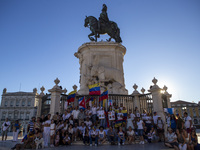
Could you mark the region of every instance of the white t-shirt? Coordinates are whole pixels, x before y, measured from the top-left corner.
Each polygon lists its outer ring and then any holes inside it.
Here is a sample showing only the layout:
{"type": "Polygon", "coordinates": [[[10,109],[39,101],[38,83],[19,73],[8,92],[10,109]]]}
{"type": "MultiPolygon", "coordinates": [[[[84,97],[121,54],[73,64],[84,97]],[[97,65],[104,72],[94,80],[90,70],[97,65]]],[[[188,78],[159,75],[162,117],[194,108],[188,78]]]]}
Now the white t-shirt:
{"type": "Polygon", "coordinates": [[[129,129],[127,132],[128,136],[133,136],[134,135],[134,131],[133,130],[129,131],[129,129]]]}
{"type": "Polygon", "coordinates": [[[118,120],[122,120],[123,118],[123,113],[117,113],[117,118],[118,120]]]}
{"type": "Polygon", "coordinates": [[[10,122],[8,121],[6,122],[5,121],[2,125],[3,131],[4,131],[10,126],[10,122]],[[7,126],[4,125],[6,124],[7,126]]]}
{"type": "Polygon", "coordinates": [[[84,126],[85,127],[79,126],[79,131],[80,129],[81,133],[84,133],[86,127],[84,126]]]}
{"type": "Polygon", "coordinates": [[[83,122],[87,125],[85,126],[91,127],[92,126],[92,122],[90,120],[88,121],[83,122]]]}
{"type": "Polygon", "coordinates": [[[91,112],[92,110],[92,115],[98,114],[97,113],[97,107],[92,107],[91,112]]]}
{"type": "Polygon", "coordinates": [[[86,116],[90,118],[91,118],[92,112],[91,110],[86,110],[86,116]]]}
{"type": "Polygon", "coordinates": [[[152,120],[151,116],[146,116],[145,119],[146,119],[146,123],[150,123],[148,124],[152,123],[151,119],[152,120]]]}
{"type": "Polygon", "coordinates": [[[135,116],[136,115],[132,113],[131,112],[130,116],[134,121],[135,116]]]}
{"type": "MultiPolygon", "coordinates": [[[[185,125],[186,130],[188,128],[190,128],[190,120],[192,120],[190,116],[188,116],[184,118],[185,122],[184,127],[185,125]]],[[[193,127],[192,125],[191,127],[193,127]]]]}
{"type": "Polygon", "coordinates": [[[168,142],[172,142],[173,140],[177,138],[176,134],[174,133],[169,134],[171,133],[167,133],[167,136],[168,142]]]}
{"type": "Polygon", "coordinates": [[[138,122],[137,123],[138,128],[136,129],[143,129],[143,121],[141,120],[138,122]]]}
{"type": "Polygon", "coordinates": [[[71,115],[71,113],[69,113],[65,114],[67,115],[63,114],[62,118],[63,116],[63,120],[64,120],[68,119],[71,115]]]}
{"type": "Polygon", "coordinates": [[[72,111],[73,119],[78,119],[78,115],[80,111],[78,110],[74,110],[72,111]]]}
{"type": "Polygon", "coordinates": [[[154,116],[153,114],[153,118],[154,124],[157,124],[158,115],[154,116]]]}

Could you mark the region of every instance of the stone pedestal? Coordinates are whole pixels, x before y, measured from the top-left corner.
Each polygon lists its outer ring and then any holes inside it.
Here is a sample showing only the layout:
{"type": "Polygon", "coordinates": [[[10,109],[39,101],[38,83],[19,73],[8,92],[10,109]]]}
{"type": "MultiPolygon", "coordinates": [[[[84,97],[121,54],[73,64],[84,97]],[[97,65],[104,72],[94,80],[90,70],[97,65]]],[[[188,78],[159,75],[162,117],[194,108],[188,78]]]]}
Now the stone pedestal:
{"type": "Polygon", "coordinates": [[[41,117],[41,113],[42,103],[42,97],[44,96],[44,92],[45,88],[43,86],[40,88],[41,92],[40,95],[37,96],[38,100],[37,113],[37,117],[41,117]]]}
{"type": "Polygon", "coordinates": [[[52,88],[53,89],[47,90],[51,93],[51,97],[50,112],[52,118],[56,113],[57,112],[61,113],[60,112],[60,96],[63,91],[58,85],[60,81],[58,78],[55,80],[54,81],[56,85],[52,88]]]}
{"type": "Polygon", "coordinates": [[[139,111],[140,112],[141,112],[140,107],[140,101],[139,96],[140,94],[137,90],[138,87],[135,83],[133,87],[134,89],[134,90],[132,94],[130,95],[134,96],[134,107],[137,107],[139,111]]]}
{"type": "Polygon", "coordinates": [[[80,89],[77,94],[83,95],[87,95],[89,94],[89,90],[88,85],[90,85],[96,83],[100,83],[102,92],[107,86],[110,95],[111,94],[128,94],[128,92],[125,87],[124,80],[123,62],[125,53],[126,53],[126,48],[122,45],[118,43],[112,42],[88,42],[90,43],[86,43],[79,47],[78,51],[74,54],[78,59],[79,57],[80,69],[80,89]]]}

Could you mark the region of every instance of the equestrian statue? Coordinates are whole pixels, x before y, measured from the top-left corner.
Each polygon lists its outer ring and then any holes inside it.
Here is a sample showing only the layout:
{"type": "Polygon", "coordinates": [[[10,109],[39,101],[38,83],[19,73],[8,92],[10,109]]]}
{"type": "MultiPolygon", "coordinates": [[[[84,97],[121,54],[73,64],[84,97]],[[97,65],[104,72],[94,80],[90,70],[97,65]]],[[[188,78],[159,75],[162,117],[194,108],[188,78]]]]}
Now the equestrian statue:
{"type": "Polygon", "coordinates": [[[97,38],[101,37],[100,36],[100,34],[106,34],[106,33],[111,37],[106,41],[111,41],[112,37],[115,41],[115,42],[120,43],[122,42],[120,35],[120,30],[115,22],[109,20],[107,13],[107,7],[104,3],[103,6],[102,11],[100,15],[99,20],[92,16],[86,16],[85,21],[84,27],[89,27],[92,33],[89,34],[88,37],[91,41],[96,41],[97,43],[97,38]],[[95,37],[92,37],[93,36],[95,37]]]}

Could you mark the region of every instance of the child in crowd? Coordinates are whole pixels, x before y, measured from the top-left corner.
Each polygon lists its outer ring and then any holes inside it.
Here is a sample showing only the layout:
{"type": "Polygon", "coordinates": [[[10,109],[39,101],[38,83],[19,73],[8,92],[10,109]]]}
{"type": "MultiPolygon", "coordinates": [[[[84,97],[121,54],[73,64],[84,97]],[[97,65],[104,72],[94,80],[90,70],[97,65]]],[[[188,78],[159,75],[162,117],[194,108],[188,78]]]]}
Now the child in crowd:
{"type": "Polygon", "coordinates": [[[119,128],[118,137],[118,145],[122,145],[120,144],[124,145],[125,139],[125,135],[122,129],[122,127],[119,128]]]}

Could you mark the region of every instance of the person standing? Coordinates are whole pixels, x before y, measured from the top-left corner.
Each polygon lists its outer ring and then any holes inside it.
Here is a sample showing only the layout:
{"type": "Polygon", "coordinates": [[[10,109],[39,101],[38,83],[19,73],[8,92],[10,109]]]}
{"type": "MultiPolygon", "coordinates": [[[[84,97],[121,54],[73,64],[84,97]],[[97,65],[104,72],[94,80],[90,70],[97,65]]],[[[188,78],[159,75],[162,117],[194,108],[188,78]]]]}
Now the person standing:
{"type": "Polygon", "coordinates": [[[5,137],[5,142],[7,139],[7,133],[10,126],[10,121],[9,123],[8,119],[7,117],[5,121],[2,125],[2,132],[3,130],[2,135],[2,142],[4,139],[4,135],[5,137]]]}
{"type": "Polygon", "coordinates": [[[96,105],[94,105],[91,110],[92,112],[92,122],[95,126],[96,122],[97,114],[97,109],[96,105]]]}
{"type": "Polygon", "coordinates": [[[138,135],[140,138],[140,143],[138,144],[144,144],[143,131],[145,123],[144,125],[144,122],[139,118],[141,117],[136,118],[138,119],[137,122],[137,127],[138,135]]]}
{"type": "Polygon", "coordinates": [[[48,119],[43,123],[44,127],[43,137],[44,139],[44,147],[48,147],[49,140],[50,134],[50,128],[51,122],[50,117],[51,119],[51,114],[48,114],[47,118],[48,116],[48,119]]]}
{"type": "Polygon", "coordinates": [[[180,130],[183,129],[184,123],[183,119],[181,118],[179,114],[176,114],[177,118],[176,124],[176,128],[180,130]]]}
{"type": "Polygon", "coordinates": [[[191,133],[193,127],[192,123],[192,120],[190,116],[189,117],[187,112],[185,112],[184,115],[185,119],[184,117],[185,123],[184,125],[187,130],[188,133],[191,133]]]}
{"type": "Polygon", "coordinates": [[[79,114],[78,112],[79,127],[80,125],[81,127],[81,123],[84,122],[85,117],[85,113],[81,107],[79,114]]]}
{"type": "Polygon", "coordinates": [[[20,125],[18,120],[16,120],[14,125],[13,128],[13,142],[17,142],[18,138],[18,136],[20,125]]]}
{"type": "Polygon", "coordinates": [[[77,107],[76,105],[75,110],[72,111],[72,115],[74,120],[73,121],[74,125],[76,123],[78,123],[78,115],[80,111],[78,109],[78,105],[77,107]]]}

